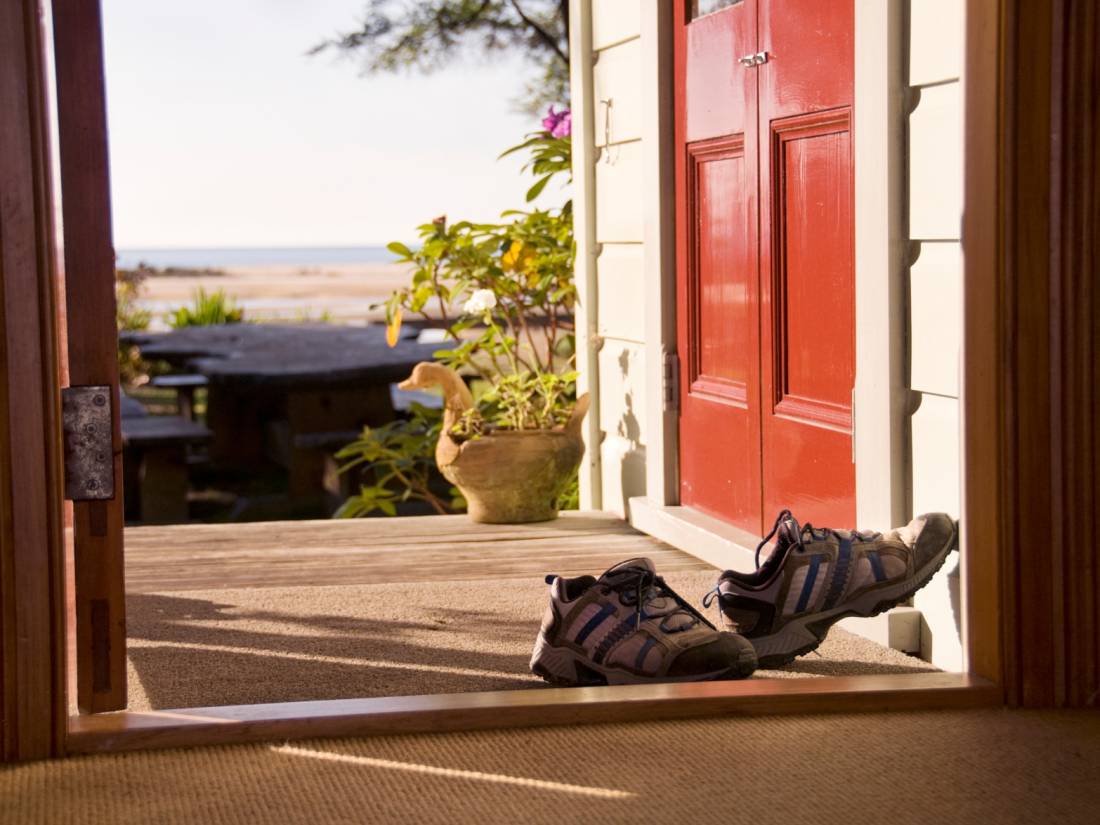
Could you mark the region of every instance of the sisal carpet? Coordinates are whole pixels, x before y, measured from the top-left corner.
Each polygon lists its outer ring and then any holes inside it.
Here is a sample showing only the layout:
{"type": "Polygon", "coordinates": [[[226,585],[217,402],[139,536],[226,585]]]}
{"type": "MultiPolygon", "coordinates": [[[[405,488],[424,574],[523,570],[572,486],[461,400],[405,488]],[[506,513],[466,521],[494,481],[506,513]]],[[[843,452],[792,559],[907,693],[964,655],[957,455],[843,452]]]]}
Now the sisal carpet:
{"type": "Polygon", "coordinates": [[[863,825],[923,823],[1092,823],[1100,800],[1100,713],[980,711],[717,719],[300,742],[96,756],[0,768],[0,823],[15,825],[126,825],[130,823],[238,825],[328,825],[332,823],[554,823],[797,823],[863,825]]]}
{"type": "MultiPolygon", "coordinates": [[[[136,710],[270,702],[462,692],[541,687],[544,683],[529,673],[528,662],[547,597],[543,582],[526,578],[449,582],[442,575],[432,582],[365,585],[258,588],[131,594],[127,597],[130,671],[130,708],[136,710]]],[[[781,671],[760,671],[759,676],[792,677],[897,673],[932,669],[923,662],[834,628],[817,655],[805,656],[781,671]]],[[[669,585],[694,602],[714,584],[714,571],[668,573],[669,585]]]]}

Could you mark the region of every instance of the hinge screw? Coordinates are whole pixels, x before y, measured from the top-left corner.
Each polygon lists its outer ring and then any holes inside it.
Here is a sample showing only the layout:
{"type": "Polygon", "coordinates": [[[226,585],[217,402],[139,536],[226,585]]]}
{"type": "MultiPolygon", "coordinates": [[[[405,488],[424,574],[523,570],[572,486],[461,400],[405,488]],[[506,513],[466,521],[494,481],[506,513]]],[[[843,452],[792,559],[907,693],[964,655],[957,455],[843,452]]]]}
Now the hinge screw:
{"type": "Polygon", "coordinates": [[[94,396],[93,401],[94,405],[102,407],[106,404],[106,398],[103,394],[98,394],[94,396]]]}

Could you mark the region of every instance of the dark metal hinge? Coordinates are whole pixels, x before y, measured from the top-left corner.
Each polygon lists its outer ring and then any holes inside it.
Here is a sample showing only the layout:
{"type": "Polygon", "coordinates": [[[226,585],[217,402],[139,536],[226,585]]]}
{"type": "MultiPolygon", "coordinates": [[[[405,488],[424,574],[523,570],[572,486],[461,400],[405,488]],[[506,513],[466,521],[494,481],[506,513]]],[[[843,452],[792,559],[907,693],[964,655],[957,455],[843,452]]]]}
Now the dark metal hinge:
{"type": "Polygon", "coordinates": [[[108,386],[76,386],[62,389],[62,399],[64,454],[65,498],[75,501],[113,500],[115,493],[114,463],[112,430],[112,388],[108,386]]]}
{"type": "Polygon", "coordinates": [[[663,357],[662,378],[663,404],[665,412],[678,412],[680,408],[680,361],[678,355],[673,352],[666,352],[663,357]]]}

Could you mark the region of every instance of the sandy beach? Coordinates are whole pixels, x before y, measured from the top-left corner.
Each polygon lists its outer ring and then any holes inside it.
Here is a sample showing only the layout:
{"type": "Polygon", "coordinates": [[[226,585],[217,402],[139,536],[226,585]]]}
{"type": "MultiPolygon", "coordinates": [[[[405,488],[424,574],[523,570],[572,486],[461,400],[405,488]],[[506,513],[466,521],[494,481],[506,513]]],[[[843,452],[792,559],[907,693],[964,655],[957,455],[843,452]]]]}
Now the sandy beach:
{"type": "Polygon", "coordinates": [[[177,307],[191,302],[193,294],[201,287],[209,291],[222,290],[244,308],[246,317],[251,320],[304,320],[326,318],[336,323],[364,323],[382,318],[381,310],[371,310],[371,306],[388,297],[393,290],[407,284],[410,270],[409,265],[390,263],[364,263],[360,264],[328,264],[315,266],[285,265],[236,266],[223,270],[225,274],[153,276],[144,281],[141,305],[154,313],[155,327],[163,325],[163,315],[177,307]]]}

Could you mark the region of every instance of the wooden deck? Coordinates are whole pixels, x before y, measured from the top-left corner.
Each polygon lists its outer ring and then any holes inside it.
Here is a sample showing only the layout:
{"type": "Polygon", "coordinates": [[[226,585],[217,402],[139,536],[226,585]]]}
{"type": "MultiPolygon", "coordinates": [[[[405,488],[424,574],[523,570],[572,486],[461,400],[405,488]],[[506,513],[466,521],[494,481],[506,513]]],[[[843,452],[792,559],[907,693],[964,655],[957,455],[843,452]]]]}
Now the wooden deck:
{"type": "MultiPolygon", "coordinates": [[[[360,620],[371,599],[354,603],[351,618],[318,605],[287,619],[285,631],[256,635],[245,621],[279,621],[289,608],[285,594],[299,588],[351,585],[347,589],[409,589],[413,583],[500,578],[529,579],[551,571],[566,575],[596,573],[625,558],[642,555],[652,558],[661,572],[706,579],[710,565],[636,531],[611,514],[570,512],[555,522],[515,526],[474,525],[463,516],[418,518],[130,528],[126,531],[127,580],[131,606],[145,610],[146,620],[132,644],[133,690],[155,693],[197,674],[216,691],[224,688],[217,678],[239,678],[284,689],[295,680],[333,692],[333,667],[353,679],[351,698],[288,701],[276,698],[228,706],[223,697],[207,706],[176,702],[166,708],[74,716],[69,721],[68,751],[83,752],[340,735],[452,730],[728,714],[985,706],[1001,702],[999,688],[965,675],[915,672],[816,678],[757,678],[734,682],[531,690],[501,689],[433,694],[431,675],[442,669],[464,675],[461,644],[445,648],[445,661],[399,637],[390,653],[403,671],[417,671],[420,653],[427,657],[413,695],[363,695],[381,665],[379,643],[360,620]],[[237,611],[231,602],[253,588],[261,609],[237,611]],[[336,657],[329,648],[347,636],[354,649],[336,657]],[[266,677],[248,670],[248,661],[266,665],[266,677]],[[224,603],[205,605],[212,597],[211,590],[224,592],[224,603]],[[273,665],[288,665],[273,678],[273,665]]],[[[506,668],[505,659],[487,657],[483,636],[470,666],[506,668]]],[[[527,646],[534,627],[525,630],[515,674],[526,673],[527,646]]]]}
{"type": "Polygon", "coordinates": [[[711,569],[708,564],[641,533],[613,514],[594,512],[566,512],[556,521],[525,525],[476,525],[463,516],[442,516],[212,525],[154,526],[127,528],[125,538],[127,592],[136,593],[259,587],[346,585],[430,581],[443,577],[453,580],[533,577],[552,572],[564,575],[597,574],[619,561],[636,556],[649,556],[662,573],[711,569]]]}

